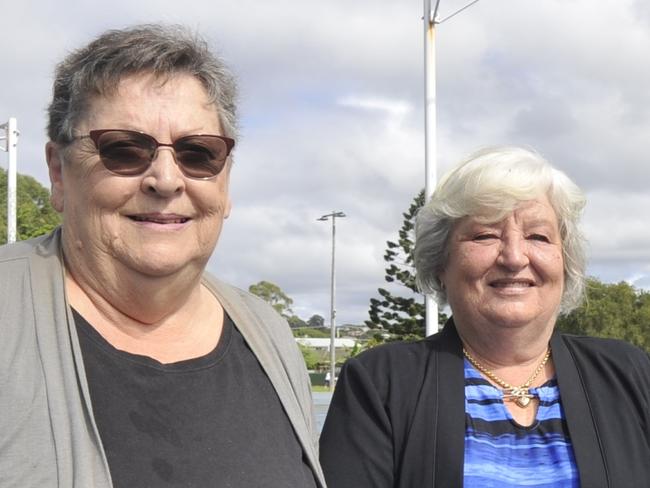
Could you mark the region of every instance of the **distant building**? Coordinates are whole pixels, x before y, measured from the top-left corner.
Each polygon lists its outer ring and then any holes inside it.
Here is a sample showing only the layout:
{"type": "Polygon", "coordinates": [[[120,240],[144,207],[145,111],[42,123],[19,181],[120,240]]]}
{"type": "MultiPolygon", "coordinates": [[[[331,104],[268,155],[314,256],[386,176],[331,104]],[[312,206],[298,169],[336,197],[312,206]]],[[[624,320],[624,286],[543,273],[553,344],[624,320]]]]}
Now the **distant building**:
{"type": "MultiPolygon", "coordinates": [[[[299,337],[295,337],[295,341],[301,345],[310,347],[319,350],[325,350],[329,352],[330,348],[331,338],[321,338],[299,337]]],[[[337,349],[352,348],[356,345],[357,341],[351,338],[335,338],[335,348],[337,349]]]]}
{"type": "Polygon", "coordinates": [[[364,325],[345,325],[337,328],[340,335],[347,337],[360,337],[367,333],[371,329],[364,325]]]}

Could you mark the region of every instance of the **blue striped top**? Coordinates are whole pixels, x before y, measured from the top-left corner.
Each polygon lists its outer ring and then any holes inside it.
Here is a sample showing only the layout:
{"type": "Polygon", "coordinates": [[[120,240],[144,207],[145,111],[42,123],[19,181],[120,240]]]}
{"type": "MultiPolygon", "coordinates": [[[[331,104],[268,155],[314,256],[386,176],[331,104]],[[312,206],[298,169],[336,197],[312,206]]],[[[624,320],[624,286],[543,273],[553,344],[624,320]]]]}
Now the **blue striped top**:
{"type": "Polygon", "coordinates": [[[523,487],[546,488],[579,488],[579,477],[560,398],[559,388],[556,380],[552,379],[530,392],[540,399],[536,420],[531,426],[523,427],[517,424],[503,402],[502,392],[490,383],[465,359],[464,363],[465,377],[465,404],[466,420],[464,474],[464,488],[488,488],[493,487],[506,488],[523,487]]]}

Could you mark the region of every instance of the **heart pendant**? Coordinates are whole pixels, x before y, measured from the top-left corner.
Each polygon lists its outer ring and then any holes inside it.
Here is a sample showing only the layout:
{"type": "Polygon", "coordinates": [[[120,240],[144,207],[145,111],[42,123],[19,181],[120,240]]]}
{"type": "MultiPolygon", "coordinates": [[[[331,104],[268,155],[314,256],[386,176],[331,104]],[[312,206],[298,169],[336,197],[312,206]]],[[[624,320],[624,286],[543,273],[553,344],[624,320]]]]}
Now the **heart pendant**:
{"type": "Polygon", "coordinates": [[[531,400],[531,398],[527,396],[522,396],[515,399],[515,402],[519,407],[524,408],[528,406],[531,400]]]}

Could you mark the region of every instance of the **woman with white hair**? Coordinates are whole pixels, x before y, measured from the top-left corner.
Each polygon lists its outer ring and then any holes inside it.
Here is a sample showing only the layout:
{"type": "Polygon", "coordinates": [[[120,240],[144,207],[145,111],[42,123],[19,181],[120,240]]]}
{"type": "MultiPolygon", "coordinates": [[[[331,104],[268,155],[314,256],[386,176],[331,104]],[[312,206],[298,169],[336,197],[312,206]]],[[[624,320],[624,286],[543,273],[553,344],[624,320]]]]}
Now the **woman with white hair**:
{"type": "Polygon", "coordinates": [[[646,353],[621,341],[563,335],[554,329],[557,317],[576,308],[583,300],[585,263],[584,241],[578,226],[585,200],[579,188],[565,175],[535,153],[517,147],[499,147],[475,153],[442,178],[432,198],[417,215],[415,261],[420,288],[451,308],[452,316],[441,332],[414,343],[396,343],[378,347],[348,361],[342,370],[321,438],[321,462],[331,488],[355,487],[617,487],[650,486],[650,359],[646,353]]]}

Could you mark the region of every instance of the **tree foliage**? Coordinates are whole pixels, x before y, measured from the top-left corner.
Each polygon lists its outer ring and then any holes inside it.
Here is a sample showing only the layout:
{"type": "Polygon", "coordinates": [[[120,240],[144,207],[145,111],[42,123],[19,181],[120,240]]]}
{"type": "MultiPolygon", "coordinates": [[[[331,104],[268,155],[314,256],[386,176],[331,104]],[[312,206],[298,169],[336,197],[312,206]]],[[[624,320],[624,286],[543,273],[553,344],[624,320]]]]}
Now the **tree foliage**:
{"type": "Polygon", "coordinates": [[[289,296],[285,294],[279,286],[273,283],[264,280],[249,286],[249,292],[261,298],[269,303],[279,314],[288,319],[292,317],[293,315],[291,307],[294,301],[289,296]]]}
{"type": "Polygon", "coordinates": [[[296,337],[326,338],[329,338],[331,335],[331,331],[319,328],[305,327],[297,328],[293,329],[293,335],[296,337]]]}
{"type": "Polygon", "coordinates": [[[306,366],[308,370],[314,370],[319,367],[323,360],[320,354],[316,350],[312,348],[298,343],[298,346],[303,356],[306,366]]]}
{"type": "Polygon", "coordinates": [[[558,319],[557,327],[561,331],[574,334],[622,339],[638,346],[650,352],[650,293],[646,291],[637,289],[628,283],[622,282],[615,284],[604,283],[594,278],[588,278],[585,303],[568,315],[558,319]]]}
{"type": "Polygon", "coordinates": [[[316,328],[324,327],[325,323],[325,319],[321,315],[315,314],[313,316],[308,319],[307,324],[308,322],[309,327],[316,328]]]}
{"type": "MultiPolygon", "coordinates": [[[[385,288],[378,288],[379,298],[370,299],[369,320],[364,321],[369,328],[382,328],[392,334],[398,339],[406,340],[423,337],[425,333],[425,313],[424,296],[419,293],[415,280],[415,272],[413,260],[415,216],[424,203],[424,190],[421,190],[413,200],[407,211],[403,215],[404,219],[396,242],[387,241],[387,248],[383,258],[387,263],[385,278],[386,282],[400,287],[391,286],[394,289],[398,289],[402,294],[397,294],[385,288]]],[[[438,321],[446,320],[445,314],[439,314],[438,321]]]]}
{"type": "MultiPolygon", "coordinates": [[[[24,240],[44,234],[55,228],[61,221],[60,215],[53,209],[49,201],[50,195],[48,190],[30,176],[17,174],[17,195],[16,220],[17,240],[24,240]]],[[[0,169],[0,244],[7,243],[7,173],[4,169],[0,169]]]]}
{"type": "Polygon", "coordinates": [[[292,315],[288,317],[287,316],[287,321],[289,324],[291,328],[302,328],[307,327],[307,323],[298,316],[296,315],[292,315]]]}

